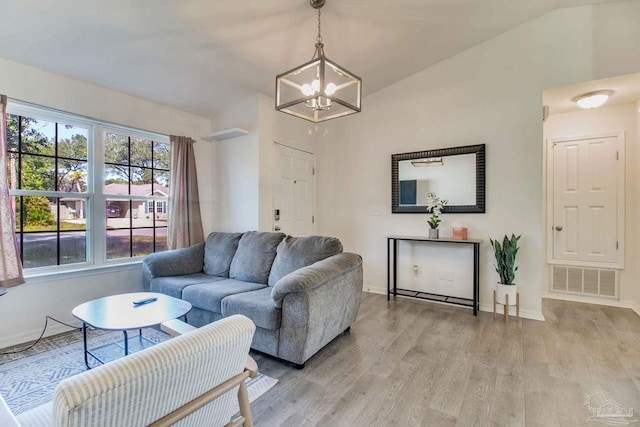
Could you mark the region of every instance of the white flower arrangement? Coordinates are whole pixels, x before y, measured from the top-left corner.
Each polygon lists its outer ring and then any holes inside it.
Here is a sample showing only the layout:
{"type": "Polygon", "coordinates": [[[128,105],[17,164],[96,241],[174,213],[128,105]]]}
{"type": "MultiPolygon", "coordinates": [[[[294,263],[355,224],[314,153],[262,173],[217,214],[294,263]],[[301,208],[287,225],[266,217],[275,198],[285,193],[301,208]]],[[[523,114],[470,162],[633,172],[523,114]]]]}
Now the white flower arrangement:
{"type": "Polygon", "coordinates": [[[432,229],[437,229],[441,221],[440,215],[441,215],[443,209],[449,201],[440,198],[434,193],[430,191],[427,195],[426,206],[428,212],[432,213],[427,222],[432,229]]]}

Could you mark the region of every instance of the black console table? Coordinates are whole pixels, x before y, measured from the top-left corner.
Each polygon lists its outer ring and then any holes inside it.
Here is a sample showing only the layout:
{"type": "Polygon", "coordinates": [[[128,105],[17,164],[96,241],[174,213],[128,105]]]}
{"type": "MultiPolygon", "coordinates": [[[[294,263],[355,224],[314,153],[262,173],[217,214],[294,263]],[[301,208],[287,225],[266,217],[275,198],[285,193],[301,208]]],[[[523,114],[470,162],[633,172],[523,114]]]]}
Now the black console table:
{"type": "Polygon", "coordinates": [[[474,239],[460,240],[446,238],[434,239],[418,236],[401,236],[393,235],[387,237],[387,299],[390,300],[390,295],[410,297],[472,307],[476,317],[479,309],[479,253],[481,240],[474,239]],[[406,289],[397,288],[397,271],[398,243],[401,241],[406,241],[430,243],[450,243],[468,245],[473,245],[473,299],[461,298],[406,289]]]}

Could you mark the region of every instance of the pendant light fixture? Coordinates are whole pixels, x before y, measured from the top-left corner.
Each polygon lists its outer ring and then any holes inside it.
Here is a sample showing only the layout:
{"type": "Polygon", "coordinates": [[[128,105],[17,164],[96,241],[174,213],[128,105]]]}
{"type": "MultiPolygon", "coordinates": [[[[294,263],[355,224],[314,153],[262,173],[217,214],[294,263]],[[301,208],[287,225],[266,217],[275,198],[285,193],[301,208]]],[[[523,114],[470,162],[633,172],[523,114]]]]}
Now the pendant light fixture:
{"type": "Polygon", "coordinates": [[[316,38],[315,51],[311,60],[297,67],[276,76],[276,110],[316,123],[360,112],[361,108],[361,91],[362,79],[325,57],[321,31],[321,9],[326,0],[310,0],[310,4],[313,8],[318,10],[318,33],[316,38]]]}

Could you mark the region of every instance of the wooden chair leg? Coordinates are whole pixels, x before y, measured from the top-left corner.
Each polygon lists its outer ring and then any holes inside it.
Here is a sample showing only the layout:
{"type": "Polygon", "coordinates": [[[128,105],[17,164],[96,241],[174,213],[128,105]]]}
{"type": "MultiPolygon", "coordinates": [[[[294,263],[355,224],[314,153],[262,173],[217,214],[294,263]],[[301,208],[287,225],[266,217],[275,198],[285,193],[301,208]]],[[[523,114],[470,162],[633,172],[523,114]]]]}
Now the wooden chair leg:
{"type": "Polygon", "coordinates": [[[240,413],[244,418],[244,427],[253,427],[253,423],[249,399],[246,385],[246,381],[241,381],[238,393],[238,397],[240,413]]]}
{"type": "Polygon", "coordinates": [[[504,312],[505,322],[508,323],[509,311],[509,295],[507,294],[505,294],[505,299],[504,312]]]}
{"type": "Polygon", "coordinates": [[[496,290],[494,290],[493,293],[493,317],[495,320],[496,312],[496,290]]]}
{"type": "Polygon", "coordinates": [[[519,320],[519,302],[520,298],[519,297],[519,293],[517,293],[516,296],[516,319],[519,320]]]}

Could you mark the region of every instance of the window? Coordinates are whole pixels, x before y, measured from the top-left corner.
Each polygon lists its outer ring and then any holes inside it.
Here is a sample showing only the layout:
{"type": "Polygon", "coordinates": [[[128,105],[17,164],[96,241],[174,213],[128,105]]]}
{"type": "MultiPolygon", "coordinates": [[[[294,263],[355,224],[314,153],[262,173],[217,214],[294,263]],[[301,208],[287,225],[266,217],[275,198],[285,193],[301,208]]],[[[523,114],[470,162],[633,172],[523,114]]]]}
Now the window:
{"type": "Polygon", "coordinates": [[[89,199],[87,193],[88,148],[89,128],[82,126],[10,114],[7,119],[9,184],[13,198],[13,205],[16,210],[16,232],[24,268],[87,262],[87,252],[86,211],[89,199]]]}
{"type": "Polygon", "coordinates": [[[170,156],[168,138],[139,131],[106,125],[97,121],[14,103],[9,106],[7,121],[8,161],[10,194],[16,211],[16,233],[24,268],[54,269],[73,264],[102,264],[113,260],[131,258],[166,249],[167,209],[170,156]]]}
{"type": "Polygon", "coordinates": [[[167,202],[169,188],[169,166],[170,160],[168,144],[151,139],[138,137],[131,134],[106,130],[103,135],[104,147],[104,193],[107,197],[107,210],[116,209],[117,215],[107,216],[107,258],[112,259],[139,256],[166,249],[167,225],[168,218],[165,210],[153,208],[167,202]]]}
{"type": "Polygon", "coordinates": [[[159,214],[165,213],[167,212],[166,208],[167,202],[165,201],[149,201],[148,203],[147,201],[146,212],[149,213],[153,213],[155,212],[159,214]]]}

